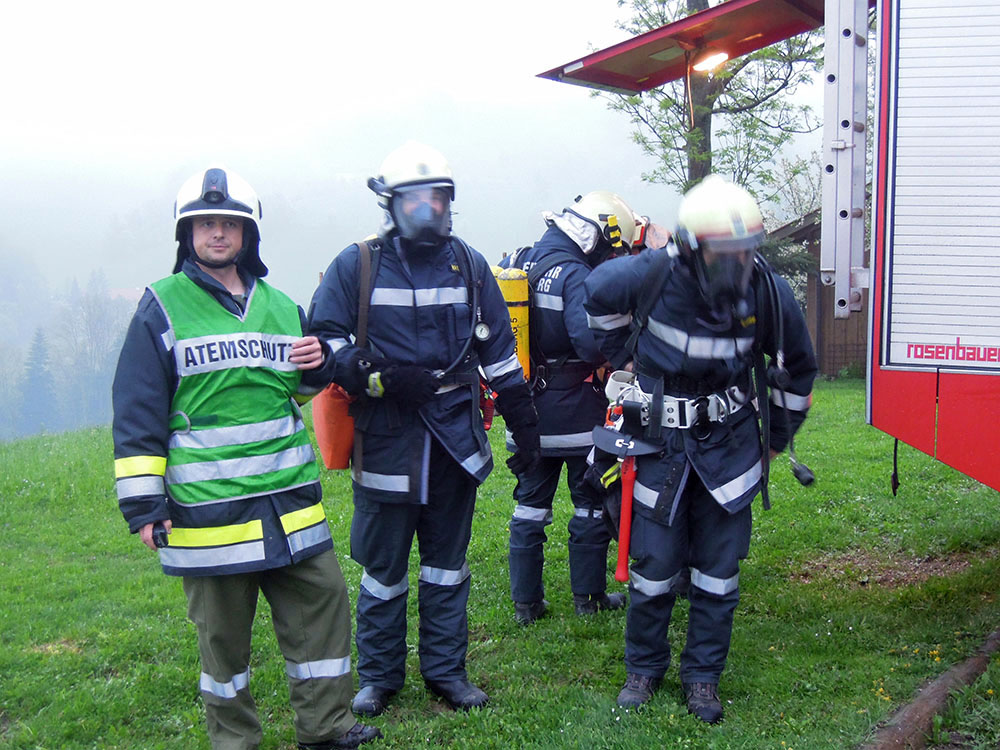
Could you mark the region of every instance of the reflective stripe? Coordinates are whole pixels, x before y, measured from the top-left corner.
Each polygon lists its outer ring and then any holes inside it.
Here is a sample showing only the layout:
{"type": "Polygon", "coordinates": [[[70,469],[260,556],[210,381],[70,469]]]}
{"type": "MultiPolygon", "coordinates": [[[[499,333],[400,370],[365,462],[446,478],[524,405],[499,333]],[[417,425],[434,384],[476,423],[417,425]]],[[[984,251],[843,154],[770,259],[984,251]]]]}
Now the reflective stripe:
{"type": "Polygon", "coordinates": [[[166,351],[170,351],[176,344],[176,340],[174,332],[172,328],[168,328],[160,337],[166,351]]]}
{"type": "Polygon", "coordinates": [[[466,561],[460,569],[454,570],[424,566],[420,566],[419,580],[431,584],[446,586],[457,586],[464,582],[470,575],[470,570],[466,561]]]}
{"type": "Polygon", "coordinates": [[[257,519],[241,524],[213,527],[197,528],[182,528],[174,527],[170,535],[170,546],[187,547],[204,547],[234,544],[263,539],[262,521],[257,519]]]}
{"type": "Polygon", "coordinates": [[[283,334],[243,331],[234,333],[209,335],[180,340],[176,343],[174,354],[178,375],[182,377],[243,367],[254,367],[294,373],[298,366],[289,360],[292,345],[300,337],[283,334]]]}
{"type": "Polygon", "coordinates": [[[650,508],[654,508],[658,499],[659,493],[636,481],[633,488],[633,499],[645,506],[650,508]]]}
{"type": "Polygon", "coordinates": [[[116,484],[117,496],[119,500],[134,497],[165,494],[165,487],[163,477],[150,475],[117,479],[116,484]]]}
{"type": "Polygon", "coordinates": [[[553,522],[553,513],[551,509],[541,508],[537,508],[521,505],[517,505],[513,514],[513,518],[518,519],[532,521],[540,521],[547,525],[553,522]]]}
{"type": "Polygon", "coordinates": [[[481,454],[477,451],[460,463],[461,467],[470,474],[474,475],[490,461],[492,457],[492,453],[481,454]]]}
{"type": "Polygon", "coordinates": [[[698,336],[690,336],[682,330],[658,321],[651,317],[647,320],[647,327],[652,334],[665,343],[685,353],[689,356],[703,359],[722,360],[733,359],[739,354],[743,354],[749,351],[753,342],[753,337],[730,338],[721,338],[698,336]]]}
{"type": "Polygon", "coordinates": [[[653,580],[645,578],[633,570],[630,570],[630,582],[633,589],[649,597],[662,595],[670,593],[675,583],[681,575],[681,570],[666,580],[653,580]]]}
{"type": "Polygon", "coordinates": [[[159,550],[159,558],[162,566],[181,569],[192,569],[214,567],[225,567],[243,563],[257,562],[265,559],[264,545],[262,541],[211,548],[186,548],[175,546],[173,536],[176,530],[170,536],[170,546],[159,550]]]}
{"type": "Polygon", "coordinates": [[[483,371],[487,378],[491,380],[497,377],[521,368],[516,353],[502,361],[488,366],[483,365],[483,371]]]}
{"type": "Polygon", "coordinates": [[[153,475],[164,476],[167,457],[155,456],[134,456],[115,459],[115,478],[129,477],[139,475],[153,475]]]}
{"type": "Polygon", "coordinates": [[[298,531],[287,536],[287,540],[290,551],[294,555],[304,550],[322,543],[331,538],[331,533],[327,524],[317,524],[317,525],[298,531]]]}
{"type": "Polygon", "coordinates": [[[623,314],[612,314],[596,316],[587,315],[588,326],[592,329],[606,331],[626,327],[631,323],[632,317],[631,313],[623,314]]]}
{"type": "Polygon", "coordinates": [[[593,444],[593,439],[591,430],[586,432],[540,436],[540,444],[541,448],[557,448],[588,447],[593,444]]]}
{"type": "Polygon", "coordinates": [[[407,577],[404,575],[401,581],[391,586],[387,586],[380,583],[374,578],[364,571],[361,581],[361,586],[373,596],[382,600],[388,601],[401,595],[407,592],[409,586],[407,577]]]}
{"type": "Polygon", "coordinates": [[[366,471],[360,472],[360,476],[356,469],[352,467],[352,477],[356,483],[365,488],[396,492],[409,492],[409,475],[396,475],[382,474],[366,471]]]}
{"type": "Polygon", "coordinates": [[[316,460],[311,444],[291,448],[271,454],[213,461],[204,461],[175,465],[167,468],[165,477],[168,485],[260,475],[311,463],[316,460]]]}
{"type": "Polygon", "coordinates": [[[329,349],[330,349],[331,353],[335,353],[342,348],[349,345],[351,343],[348,339],[337,338],[335,339],[330,339],[326,342],[329,349]]]}
{"type": "Polygon", "coordinates": [[[802,412],[806,411],[810,408],[811,404],[812,395],[801,396],[788,391],[772,388],[770,392],[770,400],[778,406],[782,406],[782,394],[784,394],[784,403],[788,409],[802,412]]]}
{"type": "Polygon", "coordinates": [[[536,308],[557,311],[562,311],[564,308],[564,302],[561,296],[546,294],[536,293],[532,301],[532,306],[536,308]]]}
{"type": "Polygon", "coordinates": [[[690,570],[690,578],[691,584],[709,593],[720,595],[728,594],[738,589],[739,577],[739,573],[727,579],[723,579],[710,576],[693,567],[690,570]]]}
{"type": "Polygon", "coordinates": [[[317,524],[325,519],[325,515],[322,503],[316,503],[316,504],[294,511],[285,514],[279,517],[286,535],[304,528],[317,524]]]}
{"type": "Polygon", "coordinates": [[[316,678],[336,678],[349,674],[351,665],[350,656],[336,659],[327,659],[300,663],[296,663],[286,660],[286,673],[289,677],[302,680],[316,678]]]}
{"type": "Polygon", "coordinates": [[[225,683],[217,681],[205,672],[201,673],[199,685],[201,691],[214,695],[221,698],[230,699],[235,698],[238,691],[247,687],[249,679],[249,666],[247,670],[234,676],[230,681],[225,683]]]}
{"type": "Polygon", "coordinates": [[[371,304],[385,306],[418,307],[461,303],[468,302],[468,293],[466,287],[448,287],[413,289],[378,287],[373,290],[371,304]]]}
{"type": "Polygon", "coordinates": [[[599,519],[603,517],[603,509],[599,508],[576,508],[573,514],[577,517],[586,518],[592,518],[599,519]]]}
{"type": "Polygon", "coordinates": [[[761,463],[758,459],[746,472],[723,485],[710,491],[714,499],[721,504],[725,504],[739,498],[751,489],[762,478],[762,468],[761,463]]]}
{"type": "Polygon", "coordinates": [[[259,441],[276,439],[288,436],[305,429],[304,423],[292,416],[288,416],[262,422],[184,432],[173,432],[169,440],[170,449],[181,448],[203,449],[245,444],[259,441]]]}

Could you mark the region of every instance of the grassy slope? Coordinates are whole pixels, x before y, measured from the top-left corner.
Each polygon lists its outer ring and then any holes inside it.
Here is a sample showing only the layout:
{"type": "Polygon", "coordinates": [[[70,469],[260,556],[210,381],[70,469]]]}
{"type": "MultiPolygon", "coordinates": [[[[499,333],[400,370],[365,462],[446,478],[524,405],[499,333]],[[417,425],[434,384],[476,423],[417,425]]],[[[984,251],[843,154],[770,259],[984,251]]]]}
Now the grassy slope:
{"type": "MultiPolygon", "coordinates": [[[[383,747],[405,748],[453,743],[464,748],[626,748],[650,746],[729,748],[841,748],[853,745],[920,685],[972,651],[998,621],[1000,495],[907,447],[900,445],[901,491],[896,499],[889,492],[892,440],[863,423],[863,385],[856,381],[817,384],[813,413],[797,440],[799,454],[819,476],[815,486],[802,490],[780,463],[773,477],[771,512],[757,511],[751,554],[741,576],[742,597],[722,693],[730,702],[724,724],[709,729],[687,716],[681,704],[675,664],[651,705],[637,713],[618,711],[614,700],[625,675],[622,661],[624,613],[604,613],[586,620],[572,615],[565,543],[570,503],[561,489],[548,545],[545,578],[552,614],[526,630],[514,625],[507,592],[506,549],[512,478],[501,465],[481,489],[469,558],[472,570],[470,673],[493,696],[492,708],[466,715],[452,713],[424,691],[412,652],[407,686],[384,717],[374,720],[387,734],[383,747]],[[947,576],[895,587],[878,585],[874,568],[905,563],[916,573],[925,557],[965,556],[970,565],[947,576]]],[[[208,748],[197,689],[198,661],[193,627],[186,619],[180,581],[162,575],[151,554],[126,532],[113,496],[110,431],[101,429],[0,444],[0,748],[208,748]]],[[[294,748],[283,665],[262,603],[255,631],[252,687],[265,725],[265,748],[294,748]]],[[[361,571],[349,558],[350,485],[344,471],[324,475],[327,510],[350,591],[356,593],[361,571]]],[[[686,605],[676,607],[670,638],[676,654],[683,647],[686,605]]],[[[501,424],[492,433],[496,456],[503,457],[501,424]]],[[[415,642],[415,596],[410,600],[411,648],[415,642]]]]}

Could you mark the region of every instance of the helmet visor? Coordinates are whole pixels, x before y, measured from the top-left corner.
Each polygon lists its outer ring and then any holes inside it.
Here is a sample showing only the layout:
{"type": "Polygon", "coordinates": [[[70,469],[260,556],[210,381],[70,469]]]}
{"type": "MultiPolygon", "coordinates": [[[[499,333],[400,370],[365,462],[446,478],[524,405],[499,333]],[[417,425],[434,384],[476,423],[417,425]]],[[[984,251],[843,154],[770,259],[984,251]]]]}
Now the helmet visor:
{"type": "Polygon", "coordinates": [[[393,218],[402,236],[417,243],[432,242],[448,237],[450,230],[450,191],[444,186],[414,185],[397,188],[393,191],[392,212],[393,218]]]}

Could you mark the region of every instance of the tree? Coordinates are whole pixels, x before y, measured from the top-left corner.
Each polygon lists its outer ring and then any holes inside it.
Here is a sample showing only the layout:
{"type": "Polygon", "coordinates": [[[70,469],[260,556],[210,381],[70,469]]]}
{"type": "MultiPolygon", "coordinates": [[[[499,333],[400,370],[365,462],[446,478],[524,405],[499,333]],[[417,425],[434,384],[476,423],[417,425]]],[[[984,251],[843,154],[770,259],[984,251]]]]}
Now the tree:
{"type": "Polygon", "coordinates": [[[49,365],[48,345],[43,329],[37,328],[30,346],[19,390],[19,413],[17,431],[18,435],[26,435],[50,429],[59,423],[59,418],[54,381],[49,365]]]}
{"type": "MultiPolygon", "coordinates": [[[[686,80],[672,82],[639,95],[597,94],[608,99],[610,109],[626,114],[634,127],[632,138],[658,164],[642,177],[649,181],[670,184],[683,192],[711,172],[722,174],[751,190],[763,203],[773,199],[780,186],[776,174],[776,157],[796,133],[810,132],[818,127],[809,107],[791,101],[791,95],[821,67],[822,38],[817,32],[800,35],[726,63],[714,72],[691,72],[686,80]]],[[[618,27],[635,36],[709,7],[709,0],[618,0],[619,7],[629,6],[632,16],[618,27]]]]}

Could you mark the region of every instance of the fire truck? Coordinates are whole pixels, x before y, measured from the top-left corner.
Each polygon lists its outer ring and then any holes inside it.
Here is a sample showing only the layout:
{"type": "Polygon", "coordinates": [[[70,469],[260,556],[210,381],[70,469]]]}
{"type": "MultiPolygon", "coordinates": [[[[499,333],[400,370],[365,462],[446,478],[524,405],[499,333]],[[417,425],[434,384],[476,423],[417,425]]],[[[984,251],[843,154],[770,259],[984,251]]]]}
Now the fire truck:
{"type": "Polygon", "coordinates": [[[994,0],[731,0],[540,74],[553,80],[633,94],[684,77],[699,60],[714,55],[735,58],[788,37],[822,27],[825,32],[822,239],[819,279],[834,288],[834,316],[841,318],[867,311],[869,324],[866,395],[867,423],[995,489],[1000,489],[1000,342],[1000,5],[994,0]],[[867,96],[868,13],[876,14],[876,46],[870,263],[865,263],[867,96]]]}

